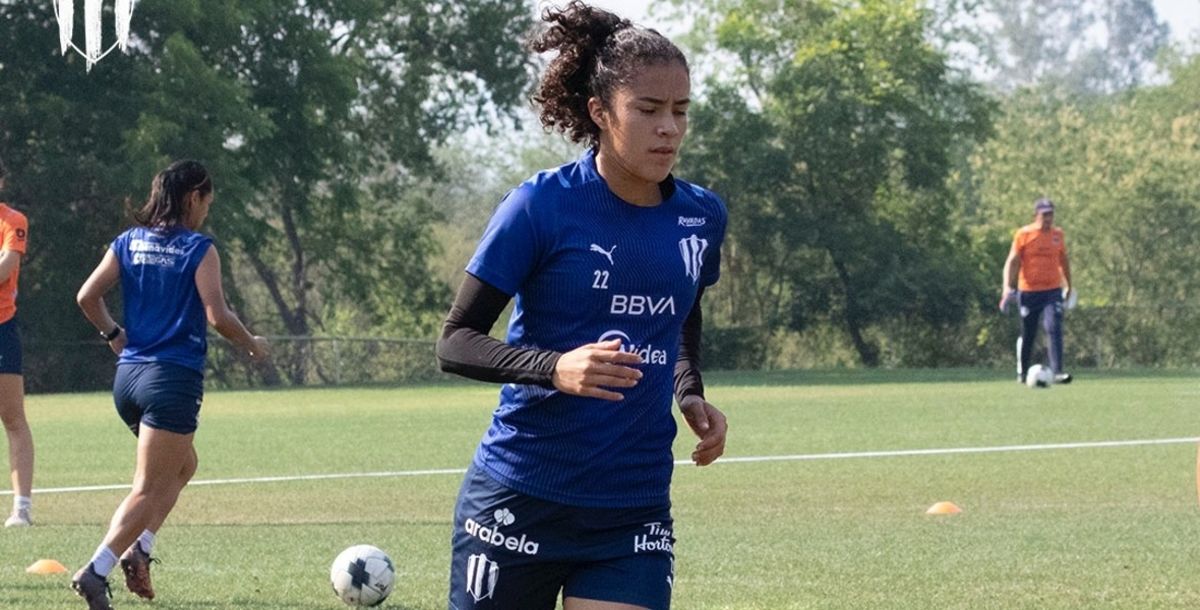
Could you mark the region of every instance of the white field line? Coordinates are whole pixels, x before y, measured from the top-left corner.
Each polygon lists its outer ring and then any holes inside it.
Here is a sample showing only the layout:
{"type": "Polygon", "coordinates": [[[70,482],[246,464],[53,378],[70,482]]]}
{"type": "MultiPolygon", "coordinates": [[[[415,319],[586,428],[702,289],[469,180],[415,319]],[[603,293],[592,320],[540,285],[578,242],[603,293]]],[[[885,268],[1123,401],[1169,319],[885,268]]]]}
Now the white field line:
{"type": "MultiPolygon", "coordinates": [[[[764,456],[722,457],[716,464],[827,460],[840,459],[977,454],[1033,451],[1110,448],[1200,443],[1200,437],[1182,437],[1177,438],[1022,445],[878,451],[764,456]]],[[[341,473],[198,480],[191,481],[188,486],[224,485],[363,478],[384,478],[443,475],[460,475],[466,473],[464,468],[354,473],[341,473]]],[[[130,489],[130,484],[116,484],[35,489],[34,494],[68,493],[130,489]]],[[[690,465],[691,460],[676,460],[675,465],[690,465]]],[[[1,491],[0,496],[12,496],[12,491],[1,491]]]]}

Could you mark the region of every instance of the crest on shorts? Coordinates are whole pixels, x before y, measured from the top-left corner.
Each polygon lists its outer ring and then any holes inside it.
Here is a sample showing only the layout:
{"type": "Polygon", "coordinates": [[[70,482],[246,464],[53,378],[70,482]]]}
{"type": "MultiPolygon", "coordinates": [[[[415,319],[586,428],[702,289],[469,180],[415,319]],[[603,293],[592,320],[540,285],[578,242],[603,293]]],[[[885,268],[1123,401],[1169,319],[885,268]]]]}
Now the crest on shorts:
{"type": "Polygon", "coordinates": [[[498,580],[499,566],[496,562],[489,559],[486,554],[481,553],[469,556],[467,563],[466,582],[466,591],[472,595],[476,603],[492,597],[498,580]]]}

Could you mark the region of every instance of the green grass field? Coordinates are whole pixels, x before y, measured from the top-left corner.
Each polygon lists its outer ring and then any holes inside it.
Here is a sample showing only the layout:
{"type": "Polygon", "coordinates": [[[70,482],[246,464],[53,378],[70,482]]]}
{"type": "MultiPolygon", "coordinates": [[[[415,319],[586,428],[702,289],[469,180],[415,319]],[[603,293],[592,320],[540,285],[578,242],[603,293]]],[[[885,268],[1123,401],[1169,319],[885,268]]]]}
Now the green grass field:
{"type": "MultiPolygon", "coordinates": [[[[723,462],[707,468],[677,467],[673,494],[678,542],[675,609],[896,608],[1200,608],[1200,522],[1195,484],[1196,446],[1190,442],[974,453],[723,462]],[[926,516],[925,508],[941,500],[955,501],[965,512],[954,516],[926,516]]],[[[1200,385],[1195,374],[1084,373],[1074,385],[1031,391],[998,373],[972,371],[709,374],[709,398],[730,416],[729,458],[1159,439],[1200,436],[1200,385]]],[[[387,550],[397,563],[398,585],[385,608],[444,610],[451,514],[459,474],[422,475],[192,485],[159,536],[155,582],[160,597],[149,604],[133,598],[114,577],[114,607],[172,609],[335,609],[341,607],[327,585],[329,562],[346,545],[367,542],[387,550]]],[[[497,388],[475,384],[401,388],[323,389],[208,393],[197,438],[200,468],[196,481],[465,468],[486,425],[497,388]]],[[[46,493],[35,497],[36,528],[0,531],[0,609],[84,608],[68,589],[69,576],[28,576],[23,569],[38,558],[57,558],[74,571],[91,555],[123,490],[46,493]]],[[[30,396],[27,405],[37,444],[37,489],[129,483],[134,441],[116,417],[107,395],[30,396]]],[[[681,432],[675,454],[690,454],[691,433],[681,432]]]]}

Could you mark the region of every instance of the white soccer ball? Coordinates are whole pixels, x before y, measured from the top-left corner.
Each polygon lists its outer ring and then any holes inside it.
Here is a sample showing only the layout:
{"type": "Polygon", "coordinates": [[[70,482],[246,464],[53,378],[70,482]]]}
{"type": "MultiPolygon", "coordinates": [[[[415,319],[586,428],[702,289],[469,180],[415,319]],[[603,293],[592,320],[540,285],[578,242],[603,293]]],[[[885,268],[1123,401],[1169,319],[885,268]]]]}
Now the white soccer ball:
{"type": "Polygon", "coordinates": [[[1053,373],[1049,368],[1040,364],[1036,364],[1031,366],[1027,372],[1025,381],[1027,386],[1031,388],[1049,388],[1053,382],[1053,373]]]}
{"type": "Polygon", "coordinates": [[[395,579],[394,565],[389,556],[377,547],[363,544],[350,547],[339,554],[332,564],[330,576],[333,589],[338,598],[349,606],[375,606],[381,604],[393,590],[395,579]]]}

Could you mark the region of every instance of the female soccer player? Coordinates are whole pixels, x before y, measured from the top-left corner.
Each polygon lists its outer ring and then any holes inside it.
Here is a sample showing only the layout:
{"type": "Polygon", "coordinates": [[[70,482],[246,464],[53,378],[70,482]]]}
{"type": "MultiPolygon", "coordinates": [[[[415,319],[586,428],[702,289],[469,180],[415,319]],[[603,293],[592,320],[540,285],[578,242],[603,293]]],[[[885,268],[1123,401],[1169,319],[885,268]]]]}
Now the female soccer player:
{"type": "Polygon", "coordinates": [[[540,104],[542,122],[591,147],[577,161],[534,176],[505,196],[486,229],[447,319],[437,350],[442,369],[480,380],[504,383],[499,404],[463,483],[455,512],[449,602],[451,609],[550,610],[561,592],[565,610],[664,610],[670,606],[675,542],[669,496],[676,425],[671,410],[673,388],[685,419],[700,439],[691,459],[701,467],[724,453],[726,417],[705,399],[698,364],[703,289],[717,281],[727,214],[715,194],[670,175],[687,127],[690,79],[686,58],[662,35],[576,1],[542,15],[549,27],[532,42],[537,52],[557,51],[533,100],[540,104]],[[488,337],[488,331],[513,296],[516,300],[505,343],[488,337]]]}
{"type": "Polygon", "coordinates": [[[225,302],[221,282],[220,259],[210,237],[199,232],[214,199],[212,178],[200,163],[187,160],[173,163],[155,177],[147,203],[134,215],[138,225],[119,235],[80,290],[76,298],[85,315],[119,357],[113,388],[117,412],[138,439],[136,467],[132,490],[115,511],[106,536],[89,563],[73,576],[73,589],[88,602],[90,610],[110,610],[107,577],[119,560],[128,590],[148,600],[155,596],[149,578],[150,557],[156,534],[198,466],[193,441],[203,394],[203,377],[207,347],[205,321],[256,361],[270,355],[266,339],[250,334],[225,302]],[[120,281],[122,289],[125,326],[116,324],[102,297],[120,281]]]}
{"type": "MultiPolygon", "coordinates": [[[[31,497],[34,457],[33,439],[25,415],[21,340],[17,325],[15,300],[17,295],[21,258],[26,253],[28,222],[25,216],[0,201],[0,419],[4,425],[8,442],[10,473],[14,494],[14,503],[12,513],[5,522],[5,527],[25,527],[31,525],[31,497]]],[[[0,192],[4,189],[7,173],[5,166],[0,160],[0,192]]]]}

